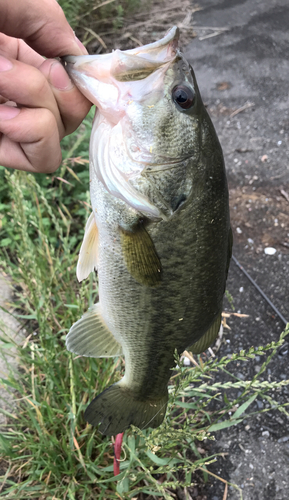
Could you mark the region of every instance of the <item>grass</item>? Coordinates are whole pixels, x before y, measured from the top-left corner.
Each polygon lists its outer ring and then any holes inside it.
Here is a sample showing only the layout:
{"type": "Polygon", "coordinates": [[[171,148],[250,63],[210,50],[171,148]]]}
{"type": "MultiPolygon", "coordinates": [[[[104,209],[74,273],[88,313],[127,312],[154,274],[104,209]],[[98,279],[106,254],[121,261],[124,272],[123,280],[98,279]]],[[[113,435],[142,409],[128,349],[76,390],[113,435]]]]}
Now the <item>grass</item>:
{"type": "Polygon", "coordinates": [[[196,360],[197,366],[187,368],[178,360],[180,368],[172,374],[169,405],[165,421],[159,429],[142,431],[135,428],[125,433],[120,476],[113,478],[113,452],[111,439],[103,437],[84,422],[83,412],[88,402],[108,385],[119,379],[124,371],[121,358],[100,360],[75,357],[65,350],[64,339],[69,328],[97,298],[97,281],[94,275],[79,286],[75,276],[77,256],[84,230],[85,221],[90,212],[88,186],[87,158],[91,115],[77,132],[64,141],[64,158],[60,170],[53,176],[38,176],[16,171],[0,170],[5,187],[0,193],[2,210],[1,247],[0,265],[3,271],[12,277],[15,296],[15,309],[11,314],[26,326],[26,338],[23,345],[2,335],[2,357],[14,346],[19,358],[20,373],[11,372],[9,377],[2,380],[2,385],[12,392],[17,400],[17,411],[2,411],[8,419],[0,438],[0,454],[5,471],[1,478],[0,498],[27,499],[109,499],[141,497],[173,499],[177,487],[190,488],[196,470],[208,471],[207,465],[216,458],[201,455],[198,449],[198,442],[213,438],[213,433],[247,419],[256,398],[267,399],[267,406],[263,411],[276,409],[287,414],[286,405],[281,405],[273,399],[272,390],[281,390],[289,381],[273,382],[259,381],[288,331],[282,334],[279,342],[236,354],[229,358],[203,360],[200,355],[196,360]],[[258,374],[250,381],[232,379],[226,383],[214,383],[215,375],[220,371],[227,371],[234,362],[243,362],[256,356],[263,356],[264,362],[258,374]],[[235,398],[236,389],[242,394],[235,398]]]}
{"type": "Polygon", "coordinates": [[[143,4],[148,5],[148,0],[144,2],[141,0],[78,0],[76,3],[75,0],[59,0],[59,3],[65,13],[69,23],[76,32],[80,35],[88,32],[87,29],[93,28],[97,25],[104,26],[108,26],[116,30],[123,26],[124,17],[130,14],[143,4]]]}

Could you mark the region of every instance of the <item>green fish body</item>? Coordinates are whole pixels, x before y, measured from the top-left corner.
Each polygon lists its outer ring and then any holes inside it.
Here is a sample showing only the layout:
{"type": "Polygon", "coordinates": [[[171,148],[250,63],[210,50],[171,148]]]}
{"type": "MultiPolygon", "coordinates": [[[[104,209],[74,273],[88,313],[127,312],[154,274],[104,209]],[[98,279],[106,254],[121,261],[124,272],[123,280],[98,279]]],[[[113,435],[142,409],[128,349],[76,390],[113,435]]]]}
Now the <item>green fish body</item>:
{"type": "Polygon", "coordinates": [[[100,56],[66,57],[66,69],[80,89],[97,107],[90,143],[90,188],[93,211],[87,223],[77,269],[78,280],[85,279],[92,270],[98,269],[99,301],[71,329],[67,337],[67,349],[80,355],[99,357],[125,355],[125,376],[95,398],[86,409],[85,418],[107,436],[122,432],[132,424],[140,428],[159,426],[164,419],[168,397],[167,385],[174,365],[175,349],[180,355],[186,348],[195,353],[203,352],[217,336],[221,320],[222,304],[232,245],[229,215],[227,183],[222,152],[216,133],[201,99],[193,70],[177,48],[178,30],[174,27],[162,40],[137,49],[100,56]]]}

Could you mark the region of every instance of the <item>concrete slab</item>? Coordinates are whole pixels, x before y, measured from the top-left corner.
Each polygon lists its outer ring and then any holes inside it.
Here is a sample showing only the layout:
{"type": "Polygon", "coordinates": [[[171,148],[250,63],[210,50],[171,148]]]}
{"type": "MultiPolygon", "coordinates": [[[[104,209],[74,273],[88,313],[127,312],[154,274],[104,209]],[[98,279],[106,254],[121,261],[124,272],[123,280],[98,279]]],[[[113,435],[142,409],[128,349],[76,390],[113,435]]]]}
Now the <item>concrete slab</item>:
{"type": "MultiPolygon", "coordinates": [[[[23,335],[19,330],[19,323],[8,313],[0,309],[0,336],[8,342],[12,339],[15,342],[19,344],[23,339],[23,335]]],[[[0,378],[7,379],[11,370],[16,370],[18,365],[15,349],[12,346],[8,349],[5,348],[5,342],[0,340],[0,378]]],[[[0,306],[8,310],[11,308],[12,296],[12,291],[11,284],[8,279],[0,275],[0,306]]],[[[6,385],[0,383],[0,407],[10,412],[14,408],[13,397],[11,390],[8,390],[6,385]]],[[[0,425],[6,424],[6,417],[0,412],[0,425]]]]}

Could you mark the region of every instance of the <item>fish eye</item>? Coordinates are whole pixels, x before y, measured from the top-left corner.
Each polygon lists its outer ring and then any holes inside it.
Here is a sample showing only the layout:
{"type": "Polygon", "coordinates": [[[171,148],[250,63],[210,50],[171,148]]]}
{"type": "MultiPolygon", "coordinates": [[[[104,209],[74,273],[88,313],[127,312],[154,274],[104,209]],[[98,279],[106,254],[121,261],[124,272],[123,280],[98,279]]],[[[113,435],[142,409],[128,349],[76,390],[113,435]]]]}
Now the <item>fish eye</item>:
{"type": "Polygon", "coordinates": [[[179,105],[182,109],[188,109],[192,107],[194,103],[195,99],[195,94],[191,88],[186,86],[181,85],[177,85],[172,91],[172,97],[175,103],[179,105]]]}

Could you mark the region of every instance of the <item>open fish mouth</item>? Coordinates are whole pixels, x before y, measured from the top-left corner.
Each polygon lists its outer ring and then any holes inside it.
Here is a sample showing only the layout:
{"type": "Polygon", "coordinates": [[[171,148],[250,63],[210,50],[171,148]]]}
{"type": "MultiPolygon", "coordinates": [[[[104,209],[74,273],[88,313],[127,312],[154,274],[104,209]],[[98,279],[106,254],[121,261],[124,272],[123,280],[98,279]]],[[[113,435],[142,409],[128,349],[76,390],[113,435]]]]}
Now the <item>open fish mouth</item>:
{"type": "MultiPolygon", "coordinates": [[[[133,49],[122,51],[117,49],[110,54],[79,56],[67,56],[62,58],[67,72],[80,90],[97,108],[91,139],[90,149],[91,165],[96,176],[110,194],[122,200],[139,212],[154,218],[164,218],[159,209],[136,186],[134,180],[139,176],[168,169],[190,158],[192,154],[166,155],[166,150],[160,151],[154,138],[156,130],[149,126],[144,133],[139,133],[141,127],[135,127],[135,117],[140,116],[144,109],[155,108],[165,95],[165,80],[173,81],[175,63],[187,64],[182,58],[178,49],[179,30],[175,25],[161,40],[133,49]]],[[[156,120],[152,115],[149,119],[156,120]]]]}
{"type": "Polygon", "coordinates": [[[101,110],[110,121],[115,122],[123,117],[128,99],[135,99],[163,84],[163,76],[169,66],[176,59],[178,52],[177,48],[179,36],[179,31],[177,27],[173,27],[161,40],[133,49],[122,51],[118,49],[109,54],[80,56],[64,56],[62,60],[67,71],[83,94],[101,110]]]}
{"type": "Polygon", "coordinates": [[[120,81],[124,78],[123,81],[132,80],[135,74],[136,80],[145,78],[158,67],[172,60],[176,56],[179,37],[179,29],[174,25],[161,40],[136,48],[123,51],[118,49],[109,54],[77,56],[66,56],[62,57],[62,61],[67,65],[66,67],[68,72],[73,70],[83,71],[88,74],[92,74],[95,78],[100,77],[102,80],[110,71],[116,79],[120,81]]]}

